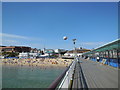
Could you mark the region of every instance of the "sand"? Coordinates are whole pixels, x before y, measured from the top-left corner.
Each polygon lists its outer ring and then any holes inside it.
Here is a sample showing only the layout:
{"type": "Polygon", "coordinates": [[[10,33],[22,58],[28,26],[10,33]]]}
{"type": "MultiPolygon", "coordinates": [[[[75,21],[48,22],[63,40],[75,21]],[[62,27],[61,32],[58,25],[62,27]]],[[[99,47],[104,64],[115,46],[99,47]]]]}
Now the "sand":
{"type": "Polygon", "coordinates": [[[66,59],[58,58],[54,59],[48,58],[39,58],[37,59],[2,59],[2,65],[11,65],[26,66],[32,66],[47,67],[66,67],[70,65],[73,60],[74,59],[66,59]]]}

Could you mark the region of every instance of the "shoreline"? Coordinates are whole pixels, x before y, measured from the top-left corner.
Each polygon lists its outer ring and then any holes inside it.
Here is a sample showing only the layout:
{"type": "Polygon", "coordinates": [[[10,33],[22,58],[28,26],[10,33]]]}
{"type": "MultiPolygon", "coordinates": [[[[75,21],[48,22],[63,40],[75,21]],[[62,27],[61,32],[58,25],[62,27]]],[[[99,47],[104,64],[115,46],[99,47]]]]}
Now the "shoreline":
{"type": "Polygon", "coordinates": [[[47,58],[43,59],[45,58],[40,58],[38,59],[2,59],[2,66],[8,65],[6,66],[19,66],[23,67],[21,66],[35,67],[42,67],[49,68],[52,67],[50,68],[55,67],[67,67],[72,63],[72,59],[63,59],[59,58],[53,59],[49,58],[51,59],[47,58]]]}

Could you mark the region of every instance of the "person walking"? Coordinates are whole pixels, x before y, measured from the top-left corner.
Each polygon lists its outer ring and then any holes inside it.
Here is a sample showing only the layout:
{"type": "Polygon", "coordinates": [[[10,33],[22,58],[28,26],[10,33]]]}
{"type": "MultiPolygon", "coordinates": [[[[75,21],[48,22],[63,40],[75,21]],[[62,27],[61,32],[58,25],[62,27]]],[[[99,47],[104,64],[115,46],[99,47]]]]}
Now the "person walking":
{"type": "Polygon", "coordinates": [[[98,55],[97,57],[97,62],[99,62],[99,58],[100,59],[98,55]]]}

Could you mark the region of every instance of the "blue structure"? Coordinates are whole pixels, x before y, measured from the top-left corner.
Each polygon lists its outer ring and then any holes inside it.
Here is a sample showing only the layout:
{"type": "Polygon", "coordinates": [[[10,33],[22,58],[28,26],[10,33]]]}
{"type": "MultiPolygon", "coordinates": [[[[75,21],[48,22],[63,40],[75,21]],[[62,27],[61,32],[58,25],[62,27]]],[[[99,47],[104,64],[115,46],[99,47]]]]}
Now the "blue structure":
{"type": "Polygon", "coordinates": [[[88,57],[91,59],[89,60],[96,61],[98,60],[95,58],[99,57],[99,62],[103,62],[101,61],[105,60],[104,64],[118,68],[120,68],[120,39],[118,39],[116,40],[111,42],[97,48],[92,50],[92,51],[87,52],[83,54],[83,56],[88,57]]]}
{"type": "Polygon", "coordinates": [[[5,57],[7,60],[7,58],[10,59],[18,59],[18,57],[5,57]]]}

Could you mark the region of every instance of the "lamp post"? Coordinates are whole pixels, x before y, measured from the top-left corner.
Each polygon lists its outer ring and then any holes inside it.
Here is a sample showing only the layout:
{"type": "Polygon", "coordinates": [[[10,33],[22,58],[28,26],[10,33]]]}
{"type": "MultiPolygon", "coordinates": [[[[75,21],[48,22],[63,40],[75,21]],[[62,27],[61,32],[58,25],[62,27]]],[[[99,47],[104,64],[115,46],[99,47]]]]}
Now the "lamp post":
{"type": "MultiPolygon", "coordinates": [[[[74,60],[77,56],[76,53],[77,55],[75,44],[76,44],[76,40],[78,39],[72,39],[74,47],[74,51],[73,49],[74,53],[73,51],[74,55],[74,60]]],[[[63,39],[66,40],[68,39],[67,36],[64,36],[63,39]]]]}
{"type": "Polygon", "coordinates": [[[74,48],[74,59],[77,55],[75,54],[77,54],[75,45],[76,43],[76,39],[71,39],[73,40],[74,48]]]}

